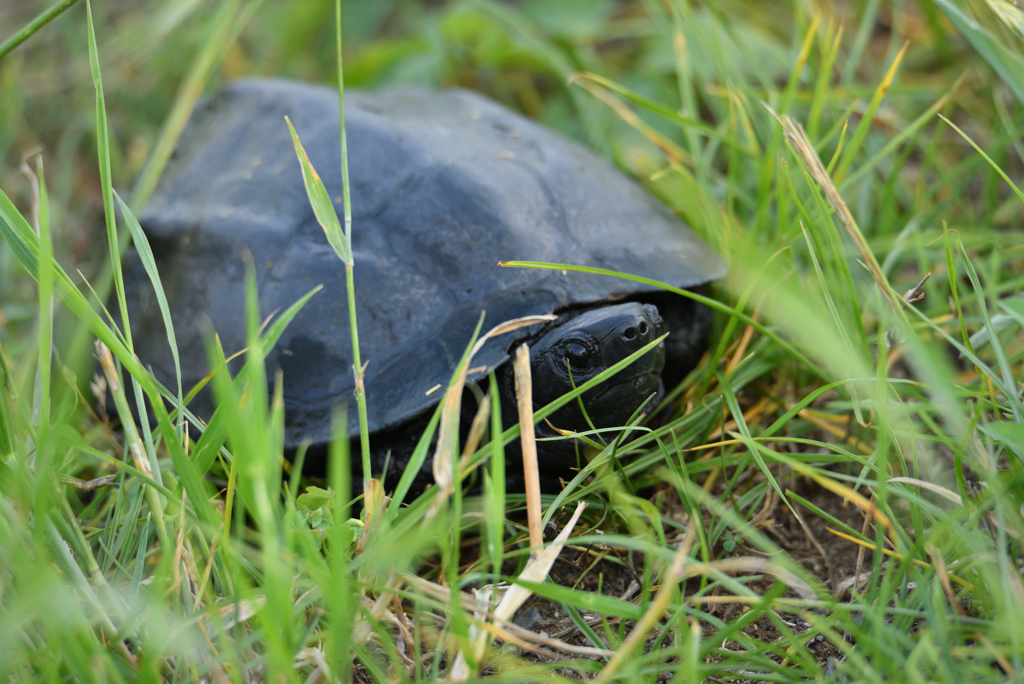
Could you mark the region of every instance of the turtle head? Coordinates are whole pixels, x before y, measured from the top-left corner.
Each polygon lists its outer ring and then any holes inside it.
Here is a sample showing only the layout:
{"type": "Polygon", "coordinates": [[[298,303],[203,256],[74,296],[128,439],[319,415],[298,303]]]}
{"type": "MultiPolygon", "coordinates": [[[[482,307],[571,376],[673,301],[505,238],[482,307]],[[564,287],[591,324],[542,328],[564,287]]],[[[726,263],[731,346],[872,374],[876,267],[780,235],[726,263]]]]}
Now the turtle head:
{"type": "MultiPolygon", "coordinates": [[[[541,407],[569,392],[643,347],[664,333],[664,326],[656,306],[631,302],[592,309],[557,326],[531,346],[531,364],[534,404],[541,407]]],[[[660,344],[612,377],[582,395],[586,413],[597,428],[623,426],[645,400],[659,390],[660,377],[665,363],[664,345],[660,344]]],[[[561,429],[581,431],[590,429],[577,403],[573,400],[550,417],[551,423],[561,429]]]]}

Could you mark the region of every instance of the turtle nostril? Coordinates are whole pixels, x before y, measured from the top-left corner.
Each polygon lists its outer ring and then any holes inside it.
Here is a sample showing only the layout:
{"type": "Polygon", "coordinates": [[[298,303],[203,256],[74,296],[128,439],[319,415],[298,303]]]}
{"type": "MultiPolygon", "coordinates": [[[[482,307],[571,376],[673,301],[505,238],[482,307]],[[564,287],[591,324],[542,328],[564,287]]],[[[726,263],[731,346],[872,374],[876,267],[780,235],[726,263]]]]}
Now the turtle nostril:
{"type": "Polygon", "coordinates": [[[632,341],[636,339],[637,335],[637,331],[635,327],[628,327],[623,333],[623,339],[628,341],[632,341]]]}
{"type": "Polygon", "coordinates": [[[649,330],[649,326],[645,321],[641,321],[639,325],[640,334],[646,336],[649,330]]]}

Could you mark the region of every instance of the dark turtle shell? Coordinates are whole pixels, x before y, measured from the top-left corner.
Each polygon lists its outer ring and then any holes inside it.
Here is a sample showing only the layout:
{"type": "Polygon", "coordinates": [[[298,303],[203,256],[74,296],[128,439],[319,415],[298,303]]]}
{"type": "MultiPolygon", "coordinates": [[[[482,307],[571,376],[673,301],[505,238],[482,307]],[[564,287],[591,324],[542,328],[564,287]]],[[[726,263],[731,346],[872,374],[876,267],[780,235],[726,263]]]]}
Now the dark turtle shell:
{"type": "MultiPolygon", "coordinates": [[[[428,390],[448,382],[484,309],[485,329],[508,319],[632,297],[650,289],[638,283],[578,273],[497,267],[499,260],[531,260],[601,267],[641,275],[688,289],[724,275],[724,262],[646,191],[585,149],[473,92],[402,88],[375,92],[346,92],[346,124],[351,185],[355,291],[371,433],[392,429],[435,406],[442,393],[428,390]]],[[[296,317],[268,359],[269,369],[283,369],[287,447],[329,442],[332,406],[353,399],[354,381],[343,264],[328,243],[312,212],[284,117],[288,115],[342,216],[337,91],[326,87],[272,80],[236,81],[196,109],[141,221],[153,248],[172,311],[186,389],[209,372],[201,330],[208,317],[228,354],[245,347],[244,251],[255,259],[261,315],[284,309],[318,284],[325,286],[296,317]]],[[[136,353],[164,382],[173,380],[173,366],[162,320],[136,256],[128,255],[126,277],[136,353]]],[[[474,361],[476,379],[507,359],[512,339],[490,341],[474,361]]],[[[202,417],[212,413],[211,398],[200,394],[191,407],[202,417]]],[[[352,434],[359,432],[354,410],[349,412],[352,434]]]]}

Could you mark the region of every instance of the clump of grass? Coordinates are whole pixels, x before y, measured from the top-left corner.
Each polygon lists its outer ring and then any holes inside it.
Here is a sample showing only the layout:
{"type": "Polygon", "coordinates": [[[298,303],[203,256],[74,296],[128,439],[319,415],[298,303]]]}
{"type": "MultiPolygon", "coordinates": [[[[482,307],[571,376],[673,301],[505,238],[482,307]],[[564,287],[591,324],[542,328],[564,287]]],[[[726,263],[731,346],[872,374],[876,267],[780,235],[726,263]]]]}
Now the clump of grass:
{"type": "MultiPolygon", "coordinates": [[[[247,361],[233,378],[215,341],[210,344],[219,409],[200,433],[182,387],[162,388],[132,355],[132,339],[95,311],[86,281],[69,276],[66,222],[79,199],[65,172],[51,184],[38,164],[22,211],[11,174],[0,175],[0,282],[11,284],[0,307],[8,322],[0,332],[0,676],[11,679],[287,681],[596,678],[604,680],[999,680],[1024,672],[1022,418],[1024,248],[1015,231],[1024,197],[1011,181],[1024,165],[1019,44],[989,15],[973,21],[950,1],[881,11],[877,2],[848,19],[746,2],[698,10],[687,3],[577,6],[554,22],[538,2],[513,6],[484,1],[386,16],[346,6],[354,20],[309,49],[328,74],[347,25],[391,27],[386,39],[354,29],[349,67],[363,83],[403,77],[474,84],[594,143],[640,177],[728,259],[731,275],[704,301],[716,311],[716,329],[705,361],[676,391],[669,422],[643,426],[589,454],[589,462],[559,495],[540,499],[540,529],[561,531],[537,565],[537,521],[523,525],[524,497],[504,492],[504,446],[520,432],[502,425],[492,378],[489,435],[478,448],[439,450],[452,480],[450,499],[429,492],[407,502],[408,480],[369,517],[350,502],[349,442],[340,429],[330,454],[329,487],[307,487],[298,474],[283,479],[281,378],[266,379],[263,359],[309,295],[261,329],[253,276],[249,277],[247,361]],[[106,391],[125,404],[124,384],[133,383],[143,421],[120,436],[91,414],[83,340],[102,340],[106,391]],[[508,607],[530,593],[548,621],[529,630],[508,622],[508,607]],[[476,469],[487,496],[466,499],[456,483],[476,469]]],[[[96,140],[73,156],[87,159],[100,189],[114,283],[128,234],[145,255],[145,236],[133,218],[144,199],[120,204],[122,229],[115,222],[113,181],[131,178],[115,122],[136,125],[129,113],[107,118],[122,73],[102,53],[113,24],[96,21],[89,2],[51,24],[56,8],[25,24],[40,31],[0,61],[0,74],[16,81],[43,57],[31,47],[62,26],[76,33],[80,77],[96,119],[96,140]]],[[[283,21],[275,6],[218,4],[194,66],[167,66],[183,84],[162,135],[152,128],[146,185],[151,185],[188,109],[223,54],[228,74],[248,55],[257,65],[305,63],[287,41],[288,27],[323,24],[320,8],[297,8],[283,21]]],[[[0,126],[19,159],[29,124],[20,116],[0,126]]],[[[440,409],[411,461],[425,463],[440,409]]],[[[343,259],[352,216],[335,233],[343,259]]]]}

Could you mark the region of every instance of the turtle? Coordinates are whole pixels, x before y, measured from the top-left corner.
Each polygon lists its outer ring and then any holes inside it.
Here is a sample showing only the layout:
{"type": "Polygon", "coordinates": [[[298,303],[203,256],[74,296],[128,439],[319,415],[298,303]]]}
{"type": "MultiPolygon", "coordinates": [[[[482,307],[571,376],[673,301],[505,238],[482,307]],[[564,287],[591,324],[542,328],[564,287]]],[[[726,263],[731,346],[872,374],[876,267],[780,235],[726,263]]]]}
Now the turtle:
{"type": "MultiPolygon", "coordinates": [[[[551,427],[572,431],[621,426],[694,368],[705,348],[711,317],[706,307],[639,282],[573,271],[498,267],[501,260],[524,260],[607,268],[698,291],[726,273],[725,262],[655,197],[586,148],[473,91],[396,86],[372,91],[346,90],[344,100],[351,196],[353,273],[373,469],[388,467],[388,481],[401,473],[483,315],[491,325],[528,315],[553,314],[558,319],[489,340],[474,358],[468,386],[496,371],[505,426],[517,423],[510,357],[517,344],[530,343],[534,402],[539,408],[668,331],[667,340],[607,381],[582,395],[586,417],[573,401],[537,426],[538,437],[556,436],[551,427]]],[[[282,371],[285,418],[284,447],[290,454],[305,444],[308,464],[331,443],[334,407],[348,403],[349,437],[359,435],[344,264],[330,246],[312,210],[285,117],[289,117],[340,215],[342,207],[338,92],[333,88],[278,79],[250,79],[232,82],[197,105],[140,220],[155,257],[175,328],[184,387],[191,387],[209,373],[204,337],[212,327],[228,354],[245,346],[245,278],[247,263],[255,270],[261,316],[284,309],[320,284],[324,288],[302,307],[267,358],[268,379],[282,371]]],[[[174,367],[162,317],[137,252],[128,252],[123,271],[136,354],[166,384],[174,381],[174,367]]],[[[542,474],[564,474],[579,462],[574,438],[540,442],[539,461],[542,474]]],[[[189,408],[206,420],[214,411],[213,397],[204,389],[189,408]]]]}

